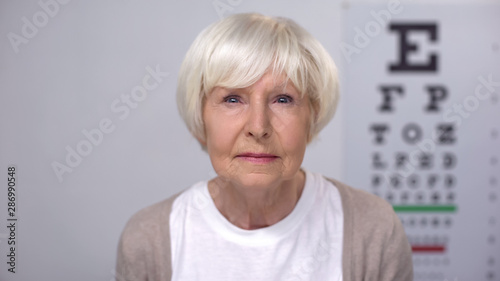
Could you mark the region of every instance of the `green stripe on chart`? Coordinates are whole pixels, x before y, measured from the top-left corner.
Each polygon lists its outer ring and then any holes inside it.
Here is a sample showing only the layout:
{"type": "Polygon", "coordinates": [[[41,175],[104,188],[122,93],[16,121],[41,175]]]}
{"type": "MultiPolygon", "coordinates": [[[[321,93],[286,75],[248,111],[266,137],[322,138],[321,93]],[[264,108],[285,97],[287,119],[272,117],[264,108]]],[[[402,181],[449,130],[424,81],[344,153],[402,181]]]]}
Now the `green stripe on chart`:
{"type": "Polygon", "coordinates": [[[399,213],[406,212],[443,212],[447,213],[456,212],[457,208],[455,205],[394,205],[393,207],[395,212],[399,213]]]}

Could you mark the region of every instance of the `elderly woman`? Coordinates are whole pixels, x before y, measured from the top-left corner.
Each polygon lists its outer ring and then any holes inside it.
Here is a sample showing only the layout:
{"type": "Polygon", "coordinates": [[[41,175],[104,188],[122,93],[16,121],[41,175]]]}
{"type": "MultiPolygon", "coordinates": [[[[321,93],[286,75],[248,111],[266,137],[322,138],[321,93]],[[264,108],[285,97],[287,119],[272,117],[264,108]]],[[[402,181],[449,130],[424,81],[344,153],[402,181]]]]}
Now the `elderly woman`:
{"type": "Polygon", "coordinates": [[[179,111],[190,131],[208,153],[217,176],[209,181],[199,182],[172,197],[140,211],[131,218],[124,230],[119,245],[117,263],[117,280],[310,280],[413,280],[411,249],[399,220],[389,204],[375,196],[301,168],[306,147],[333,117],[338,99],[338,84],[335,64],[321,44],[302,28],[289,19],[268,17],[257,14],[240,14],[231,16],[208,27],[196,39],[187,53],[179,74],[177,97],[179,111]]]}

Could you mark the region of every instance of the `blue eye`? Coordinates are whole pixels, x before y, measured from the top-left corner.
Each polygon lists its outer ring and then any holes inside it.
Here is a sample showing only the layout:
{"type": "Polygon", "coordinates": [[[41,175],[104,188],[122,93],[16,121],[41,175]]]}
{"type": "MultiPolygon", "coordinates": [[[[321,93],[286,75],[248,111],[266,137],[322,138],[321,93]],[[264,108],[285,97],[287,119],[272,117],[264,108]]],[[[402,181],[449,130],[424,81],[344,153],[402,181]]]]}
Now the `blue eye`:
{"type": "Polygon", "coordinates": [[[229,96],[224,98],[224,102],[229,103],[238,103],[239,101],[238,97],[234,96],[229,96]]]}
{"type": "Polygon", "coordinates": [[[294,100],[289,96],[285,95],[286,96],[282,96],[278,97],[276,101],[278,102],[276,103],[290,103],[294,100]]]}

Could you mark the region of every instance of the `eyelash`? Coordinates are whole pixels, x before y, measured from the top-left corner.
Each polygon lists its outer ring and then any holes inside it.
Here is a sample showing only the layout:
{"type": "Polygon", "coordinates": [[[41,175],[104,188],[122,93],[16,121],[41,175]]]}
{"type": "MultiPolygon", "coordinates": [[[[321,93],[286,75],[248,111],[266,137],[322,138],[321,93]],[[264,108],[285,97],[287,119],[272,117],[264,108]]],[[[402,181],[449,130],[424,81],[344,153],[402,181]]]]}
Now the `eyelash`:
{"type": "MultiPolygon", "coordinates": [[[[283,103],[288,104],[293,102],[294,101],[292,97],[288,95],[280,95],[276,98],[276,102],[279,103],[283,103]],[[287,99],[287,102],[280,102],[278,101],[282,99],[287,99]]],[[[230,102],[230,100],[235,100],[239,102],[240,101],[240,97],[235,95],[230,95],[225,97],[224,96],[223,101],[226,103],[237,103],[235,102],[230,102]]]]}
{"type": "MultiPolygon", "coordinates": [[[[292,97],[288,95],[281,95],[277,97],[277,101],[284,98],[288,100],[286,103],[288,104],[293,102],[294,101],[292,97]]],[[[279,101],[278,103],[280,103],[279,101]]]]}
{"type": "Polygon", "coordinates": [[[225,103],[235,103],[233,102],[229,102],[229,100],[234,99],[238,101],[239,101],[239,96],[231,95],[224,97],[223,100],[225,103]]]}

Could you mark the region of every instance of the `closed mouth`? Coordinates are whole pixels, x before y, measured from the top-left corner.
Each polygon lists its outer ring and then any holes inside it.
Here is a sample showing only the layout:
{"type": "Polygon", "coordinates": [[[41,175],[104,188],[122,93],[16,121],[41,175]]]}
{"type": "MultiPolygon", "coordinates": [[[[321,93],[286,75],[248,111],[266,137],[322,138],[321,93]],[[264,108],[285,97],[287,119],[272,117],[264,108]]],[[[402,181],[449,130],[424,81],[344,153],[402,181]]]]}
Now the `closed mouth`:
{"type": "Polygon", "coordinates": [[[278,158],[278,156],[272,154],[260,153],[243,153],[238,155],[235,157],[240,157],[257,158],[278,158]]]}
{"type": "Polygon", "coordinates": [[[273,154],[261,153],[244,153],[237,155],[236,158],[251,164],[256,165],[266,165],[272,163],[277,159],[279,158],[279,157],[273,154]]]}

